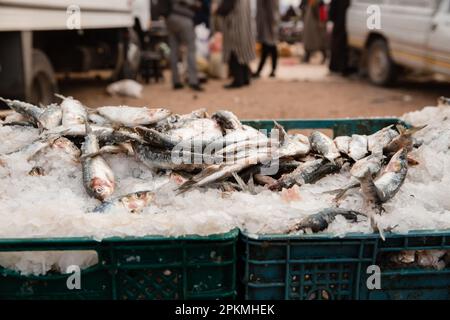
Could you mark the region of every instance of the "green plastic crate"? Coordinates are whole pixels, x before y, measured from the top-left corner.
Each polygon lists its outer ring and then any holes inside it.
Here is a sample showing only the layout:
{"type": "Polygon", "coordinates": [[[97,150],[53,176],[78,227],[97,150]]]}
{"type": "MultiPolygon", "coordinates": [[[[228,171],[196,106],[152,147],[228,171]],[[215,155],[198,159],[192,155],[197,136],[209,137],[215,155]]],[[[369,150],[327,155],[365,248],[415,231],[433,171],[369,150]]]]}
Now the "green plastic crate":
{"type": "MultiPolygon", "coordinates": [[[[408,268],[394,269],[382,265],[383,256],[388,252],[407,250],[422,250],[429,249],[450,250],[450,231],[431,232],[412,232],[406,235],[387,235],[386,241],[381,240],[378,235],[350,234],[341,239],[325,234],[297,236],[281,235],[253,235],[242,233],[240,237],[240,292],[242,298],[249,299],[307,300],[390,299],[450,299],[450,268],[440,270],[417,268],[408,268]],[[368,290],[366,283],[369,275],[366,268],[371,265],[381,265],[381,290],[368,290]]],[[[287,130],[318,129],[328,129],[333,131],[333,136],[357,134],[370,134],[390,125],[399,123],[409,126],[395,118],[373,118],[369,119],[282,120],[277,121],[287,130]]],[[[273,126],[273,121],[247,121],[246,123],[256,128],[270,130],[273,126]]]]}
{"type": "Polygon", "coordinates": [[[0,268],[0,299],[83,299],[92,300],[96,299],[131,300],[158,299],[172,300],[185,299],[234,299],[236,295],[236,244],[239,231],[235,229],[225,234],[213,235],[207,237],[191,236],[176,238],[152,237],[136,238],[110,238],[99,242],[85,238],[63,239],[22,239],[0,240],[0,252],[37,251],[79,251],[92,250],[97,252],[100,263],[81,272],[81,290],[68,290],[66,283],[69,275],[59,274],[48,274],[44,276],[23,276],[14,271],[0,268]]]}

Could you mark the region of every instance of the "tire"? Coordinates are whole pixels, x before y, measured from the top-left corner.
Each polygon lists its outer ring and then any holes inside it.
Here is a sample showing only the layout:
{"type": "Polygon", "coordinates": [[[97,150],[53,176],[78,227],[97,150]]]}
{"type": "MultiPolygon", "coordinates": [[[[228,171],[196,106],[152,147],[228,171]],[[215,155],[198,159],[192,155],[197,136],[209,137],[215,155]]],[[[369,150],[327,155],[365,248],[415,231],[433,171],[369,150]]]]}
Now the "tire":
{"type": "Polygon", "coordinates": [[[37,49],[33,49],[32,56],[32,74],[31,79],[30,97],[29,99],[30,103],[47,105],[52,103],[55,98],[54,94],[56,93],[58,88],[54,70],[50,62],[45,53],[37,49]]]}
{"type": "Polygon", "coordinates": [[[135,30],[131,29],[127,32],[129,32],[129,44],[125,54],[125,59],[121,74],[121,77],[127,79],[137,79],[138,74],[139,74],[141,58],[141,43],[138,35],[135,30]]]}
{"type": "Polygon", "coordinates": [[[378,39],[373,41],[370,45],[368,50],[367,63],[367,71],[370,81],[374,84],[380,86],[387,86],[392,84],[395,82],[397,74],[396,66],[390,55],[388,46],[386,41],[382,39],[378,39]]]}

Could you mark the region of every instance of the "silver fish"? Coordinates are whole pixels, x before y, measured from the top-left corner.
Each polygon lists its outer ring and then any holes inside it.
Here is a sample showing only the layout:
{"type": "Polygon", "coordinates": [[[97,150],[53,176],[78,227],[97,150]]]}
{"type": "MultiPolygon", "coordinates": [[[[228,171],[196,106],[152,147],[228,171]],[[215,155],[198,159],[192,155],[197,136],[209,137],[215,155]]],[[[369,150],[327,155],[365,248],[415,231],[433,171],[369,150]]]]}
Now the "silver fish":
{"type": "Polygon", "coordinates": [[[340,189],[333,190],[326,193],[336,193],[335,201],[342,199],[347,192],[351,189],[356,188],[360,186],[360,180],[365,178],[369,175],[373,177],[379,173],[382,167],[383,158],[382,154],[376,153],[357,161],[350,170],[351,178],[348,184],[340,189]]]}
{"type": "Polygon", "coordinates": [[[22,115],[26,118],[30,120],[35,124],[38,126],[42,127],[42,123],[41,125],[39,118],[43,114],[44,110],[32,104],[24,102],[17,100],[13,100],[5,99],[0,97],[0,101],[2,101],[7,104],[9,108],[22,115]]]}
{"type": "Polygon", "coordinates": [[[52,143],[51,148],[55,150],[59,150],[62,151],[71,157],[72,161],[77,162],[79,161],[81,155],[81,151],[80,150],[73,142],[68,139],[64,137],[59,137],[52,143]]]}
{"type": "Polygon", "coordinates": [[[338,150],[343,154],[348,155],[349,153],[350,147],[351,137],[347,136],[339,136],[334,139],[335,144],[338,150]]]}
{"type": "Polygon", "coordinates": [[[384,203],[391,199],[398,192],[406,177],[408,170],[408,160],[407,158],[408,152],[406,148],[399,150],[391,159],[388,164],[386,168],[382,171],[380,176],[376,179],[374,183],[376,187],[378,196],[380,200],[384,203]]]}
{"type": "Polygon", "coordinates": [[[80,125],[84,125],[88,116],[88,112],[85,106],[79,101],[71,97],[65,97],[61,95],[55,95],[63,100],[61,104],[62,114],[62,127],[70,127],[80,125]]]}
{"type": "Polygon", "coordinates": [[[289,229],[287,233],[303,230],[310,230],[315,233],[322,231],[328,228],[329,224],[333,222],[338,215],[341,215],[349,221],[356,222],[358,218],[358,215],[362,215],[364,214],[355,211],[339,208],[329,208],[315,214],[313,214],[303,219],[293,227],[294,228],[289,229]]]}
{"type": "MultiPolygon", "coordinates": [[[[100,156],[95,156],[93,157],[83,158],[81,162],[82,163],[83,177],[83,183],[86,190],[89,195],[101,201],[103,201],[108,198],[113,194],[115,187],[115,181],[114,174],[104,159],[100,156]]],[[[86,133],[85,140],[82,146],[82,153],[83,155],[95,153],[99,151],[99,143],[95,134],[86,122],[86,133]]]]}
{"type": "Polygon", "coordinates": [[[39,117],[39,122],[43,128],[48,130],[60,126],[62,123],[63,112],[60,106],[56,104],[52,104],[43,109],[42,113],[39,117]]]}
{"type": "Polygon", "coordinates": [[[313,131],[309,138],[311,145],[312,149],[327,159],[332,162],[336,159],[340,157],[340,154],[333,140],[324,134],[319,131],[313,131]]]}
{"type": "Polygon", "coordinates": [[[155,124],[160,121],[163,120],[171,115],[171,113],[169,110],[161,108],[153,109],[149,109],[145,107],[135,107],[121,106],[119,107],[107,106],[96,109],[99,114],[113,123],[131,127],[155,124]]]}
{"type": "Polygon", "coordinates": [[[394,126],[390,126],[380,130],[373,134],[368,136],[368,150],[372,153],[382,153],[384,148],[395,138],[399,136],[398,132],[395,130],[391,128],[394,126]]]}
{"type": "Polygon", "coordinates": [[[191,172],[197,169],[202,169],[205,165],[202,154],[197,154],[189,152],[184,152],[180,155],[178,154],[174,155],[171,151],[167,150],[156,149],[150,146],[133,142],[132,144],[135,156],[137,159],[148,167],[152,169],[179,170],[191,172]]]}
{"type": "Polygon", "coordinates": [[[100,213],[107,213],[114,210],[125,210],[131,213],[136,214],[140,213],[145,208],[149,206],[153,200],[155,196],[154,192],[148,191],[138,191],[140,192],[131,193],[105,202],[100,205],[93,210],[93,212],[100,213]]]}
{"type": "Polygon", "coordinates": [[[225,163],[221,164],[217,164],[211,165],[207,167],[201,172],[182,185],[177,189],[180,193],[184,192],[194,187],[203,187],[215,182],[220,181],[232,176],[233,174],[241,171],[251,166],[259,163],[263,163],[270,160],[271,158],[270,152],[266,153],[257,153],[252,154],[245,158],[237,160],[233,163],[229,164],[225,163]]]}
{"type": "Polygon", "coordinates": [[[216,121],[220,126],[225,133],[230,131],[242,129],[242,124],[236,115],[229,111],[223,110],[221,110],[216,112],[212,115],[212,119],[216,121]]]}
{"type": "Polygon", "coordinates": [[[269,186],[269,190],[279,190],[283,188],[289,188],[295,185],[301,185],[313,183],[319,180],[328,174],[330,174],[339,171],[341,167],[338,163],[329,161],[325,159],[315,159],[317,160],[310,161],[303,163],[296,169],[292,173],[283,175],[276,183],[269,186]]]}
{"type": "Polygon", "coordinates": [[[367,136],[359,135],[352,135],[352,138],[349,145],[349,151],[348,155],[354,160],[357,161],[363,158],[367,155],[368,151],[368,140],[367,136]]]}

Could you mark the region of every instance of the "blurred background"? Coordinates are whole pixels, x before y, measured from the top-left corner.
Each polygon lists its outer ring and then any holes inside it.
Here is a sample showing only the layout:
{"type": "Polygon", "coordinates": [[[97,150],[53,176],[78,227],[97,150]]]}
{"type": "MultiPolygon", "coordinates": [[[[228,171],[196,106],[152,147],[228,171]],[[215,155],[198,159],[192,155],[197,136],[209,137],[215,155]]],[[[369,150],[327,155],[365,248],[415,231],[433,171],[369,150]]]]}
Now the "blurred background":
{"type": "Polygon", "coordinates": [[[165,107],[182,114],[204,106],[210,112],[226,108],[246,119],[271,118],[324,118],[398,115],[434,104],[439,96],[450,96],[450,0],[371,1],[251,0],[215,1],[168,0],[54,1],[0,0],[0,96],[24,100],[37,104],[48,104],[55,100],[55,93],[74,97],[90,107],[118,105],[165,107]],[[371,12],[370,4],[378,5],[371,12]]]}

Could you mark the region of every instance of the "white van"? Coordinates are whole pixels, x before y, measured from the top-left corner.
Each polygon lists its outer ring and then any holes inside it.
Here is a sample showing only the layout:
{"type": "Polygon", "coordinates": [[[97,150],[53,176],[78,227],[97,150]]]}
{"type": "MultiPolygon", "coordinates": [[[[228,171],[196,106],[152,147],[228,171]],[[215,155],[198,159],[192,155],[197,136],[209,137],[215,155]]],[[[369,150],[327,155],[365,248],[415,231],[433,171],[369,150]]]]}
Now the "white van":
{"type": "Polygon", "coordinates": [[[395,80],[399,66],[422,73],[437,73],[450,76],[450,0],[352,0],[352,4],[348,12],[347,21],[350,47],[356,49],[363,53],[362,65],[366,67],[370,80],[377,85],[388,85],[395,80]],[[372,23],[378,7],[379,9],[379,25],[372,23]],[[378,28],[373,29],[374,25],[378,28]]]}

